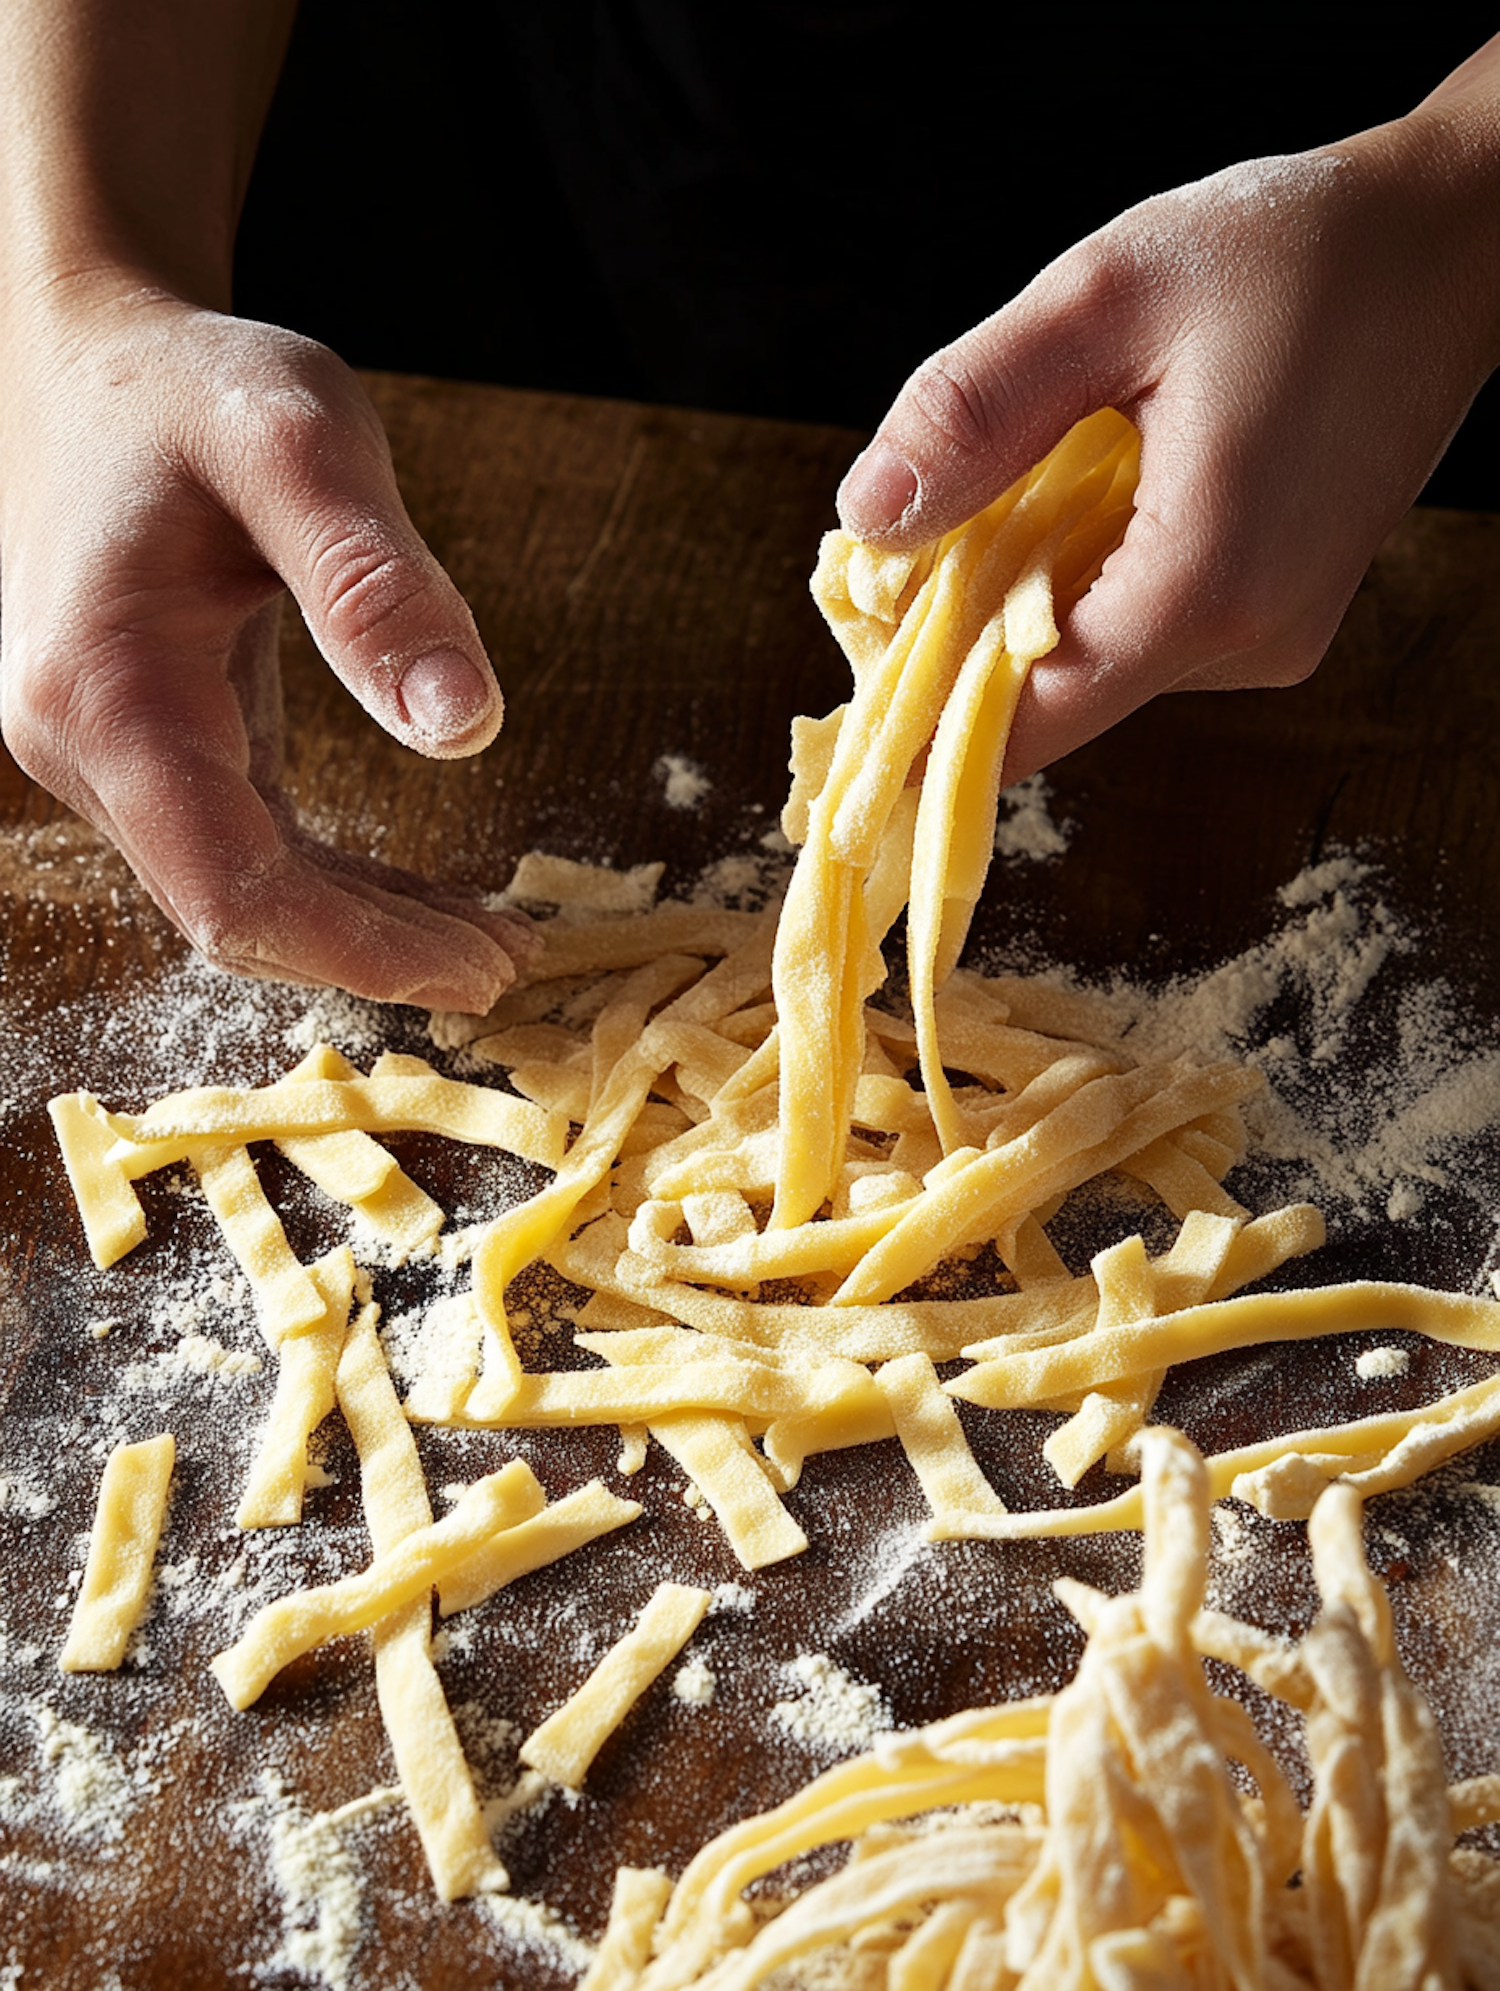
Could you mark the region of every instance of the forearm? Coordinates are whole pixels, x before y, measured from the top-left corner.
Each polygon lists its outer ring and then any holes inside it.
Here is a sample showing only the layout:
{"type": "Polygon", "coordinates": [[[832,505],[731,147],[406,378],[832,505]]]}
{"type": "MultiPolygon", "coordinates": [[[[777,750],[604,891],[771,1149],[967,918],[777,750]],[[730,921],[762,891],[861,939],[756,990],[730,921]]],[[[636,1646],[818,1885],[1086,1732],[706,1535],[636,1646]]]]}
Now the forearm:
{"type": "Polygon", "coordinates": [[[262,123],[272,94],[295,9],[291,0],[6,0],[0,24],[0,311],[58,282],[125,273],[213,309],[228,310],[234,234],[262,123]]]}

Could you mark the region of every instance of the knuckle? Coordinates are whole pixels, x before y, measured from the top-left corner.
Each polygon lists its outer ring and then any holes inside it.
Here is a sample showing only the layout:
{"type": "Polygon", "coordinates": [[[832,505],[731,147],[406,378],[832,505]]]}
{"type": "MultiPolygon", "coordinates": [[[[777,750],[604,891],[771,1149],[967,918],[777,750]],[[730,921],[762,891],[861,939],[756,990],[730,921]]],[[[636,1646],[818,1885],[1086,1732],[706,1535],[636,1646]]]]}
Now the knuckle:
{"type": "Polygon", "coordinates": [[[4,652],[4,732],[7,745],[24,772],[55,793],[79,765],[87,766],[97,741],[107,729],[96,714],[97,700],[88,697],[89,679],[74,656],[46,645],[28,649],[7,641],[4,652]]]}
{"type": "Polygon", "coordinates": [[[409,558],[387,546],[372,543],[369,535],[355,531],[336,534],[318,549],[313,564],[315,592],[322,606],[327,634],[337,645],[358,648],[379,642],[406,619],[410,609],[424,600],[427,579],[409,558]]]}
{"type": "Polygon", "coordinates": [[[905,394],[909,408],[947,449],[964,456],[978,456],[993,444],[997,427],[990,397],[973,368],[955,347],[931,356],[910,379],[905,394]]]}
{"type": "Polygon", "coordinates": [[[327,348],[293,333],[269,332],[269,343],[257,356],[258,364],[249,369],[238,355],[226,372],[217,404],[219,413],[238,418],[230,423],[242,446],[281,472],[314,479],[336,455],[347,455],[351,446],[386,456],[384,433],[372,405],[344,363],[327,348]]]}

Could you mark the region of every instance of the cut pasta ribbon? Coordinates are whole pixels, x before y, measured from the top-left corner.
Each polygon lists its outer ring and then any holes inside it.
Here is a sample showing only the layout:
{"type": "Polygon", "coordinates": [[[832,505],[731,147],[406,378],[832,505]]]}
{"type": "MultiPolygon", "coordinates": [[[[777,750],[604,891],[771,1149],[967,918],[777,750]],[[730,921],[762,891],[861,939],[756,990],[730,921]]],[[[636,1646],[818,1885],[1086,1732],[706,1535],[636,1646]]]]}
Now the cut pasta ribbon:
{"type": "Polygon", "coordinates": [[[520,1760],[555,1784],[578,1789],[600,1748],[651,1684],[683,1649],[712,1602],[710,1592],[677,1583],[662,1583],[653,1594],[634,1627],[610,1651],[567,1703],[533,1732],[520,1747],[520,1760]]]}
{"type": "Polygon", "coordinates": [[[64,1672],[111,1671],[119,1667],[149,1599],[154,1562],[164,1522],[175,1455],[174,1437],[168,1433],[146,1442],[115,1447],[104,1469],[83,1577],[59,1665],[64,1672]]]}
{"type": "Polygon", "coordinates": [[[794,1964],[841,1983],[860,1955],[884,1956],[884,1983],[908,1991],[1005,1984],[1021,1991],[1089,1991],[1089,1987],[1223,1985],[1242,1991],[1327,1991],[1492,1982],[1494,1863],[1452,1846],[1454,1832],[1500,1816],[1500,1777],[1446,1789],[1437,1728],[1397,1658],[1386,1597],[1364,1562],[1359,1496],[1344,1486],[1327,1490],[1309,1526],[1322,1613],[1299,1648],[1202,1607],[1208,1569],[1210,1486],[1200,1458],[1179,1434],[1160,1427],[1144,1434],[1145,1571],[1141,1591],[1112,1599],[1066,1578],[1056,1587],[1089,1636],[1075,1680],[1056,1696],[978,1710],[880,1741],[873,1753],[829,1771],[775,1810],[732,1827],[698,1854],[668,1894],[657,1876],[622,1873],[593,1982],[609,1991],[748,1991],[794,1964]],[[1303,1719],[1315,1790],[1305,1817],[1243,1706],[1211,1691],[1203,1656],[1226,1660],[1303,1719]],[[851,1840],[849,1864],[770,1916],[752,1911],[745,1892],[791,1858],[851,1840]],[[1255,1783],[1254,1798],[1230,1775],[1231,1760],[1255,1783]]]}
{"type": "MultiPolygon", "coordinates": [[[[509,1429],[612,1424],[632,1471],[653,1441],[679,1462],[748,1570],[797,1556],[808,1540],[782,1499],[819,1452],[896,1439],[932,1510],[931,1536],[1003,1539],[1144,1527],[1148,1576],[1138,1599],[1066,1593],[1092,1634],[1079,1681],[1055,1701],[980,1712],[891,1743],[699,1856],[649,1938],[662,1890],[652,1875],[623,1880],[593,1987],[688,1985],[715,1961],[715,1991],[752,1982],[802,1950],[883,1930],[891,1991],[1018,1980],[1028,1988],[1196,1983],[1183,1962],[1211,1929],[1225,1981],[1249,1987],[1266,1958],[1315,1943],[1322,1991],[1374,1929],[1415,1928],[1444,1888],[1376,1806],[1358,1828],[1404,1872],[1388,1916],[1347,1878],[1342,1796],[1321,1797],[1305,1928],[1284,1904],[1298,1833],[1284,1789],[1244,1718],[1207,1694],[1191,1641],[1212,1635],[1306,1710],[1319,1706],[1319,1668],[1196,1610],[1205,1499],[1237,1495],[1276,1515],[1314,1515],[1363,1638],[1367,1686],[1389,1712],[1390,1789],[1431,1813],[1430,1751],[1346,1550],[1351,1500],[1410,1480],[1500,1428],[1500,1375],[1417,1410],[1263,1441],[1199,1462],[1148,1422],[1170,1366],[1232,1348],[1374,1326],[1500,1351],[1500,1304],[1382,1284],[1235,1297],[1323,1239],[1322,1218],[1305,1204],[1252,1217],[1223,1184],[1248,1145],[1240,1110],[1263,1084],[1254,1070],[1182,1056],[1139,1063],[1105,1004],[1021,977],[986,977],[958,965],[990,857],[1004,744],[1028,673],[1127,529],[1139,463],[1136,431],[1111,410],[1091,416],[980,516],[916,555],[887,555],[830,534],[813,590],[854,672],[848,705],[795,726],[785,833],[801,849],[781,916],[649,904],[658,876],[536,860],[517,872],[517,894],[559,905],[542,958],[485,1018],[434,1017],[434,1039],[508,1072],[510,1090],[443,1077],[421,1058],[385,1054],[366,1075],[324,1044],[272,1086],[194,1088],[127,1115],[73,1093],[50,1109],[95,1264],[107,1267],[147,1235],[137,1182],[165,1166],[189,1163],[257,1300],[262,1333],[279,1358],[276,1402],[239,1510],[242,1526],[289,1525],[300,1516],[308,1437],[337,1398],[357,1446],[374,1559],[358,1576],[269,1605],[213,1667],[234,1706],[248,1707],[285,1663],[325,1639],[372,1626],[380,1703],[439,1894],[501,1884],[428,1648],[434,1588],[445,1615],[622,1526],[641,1511],[594,1482],[549,1505],[520,1462],[481,1481],[434,1523],[409,1422],[509,1429]],[[433,1249],[445,1217],[379,1138],[405,1129],[507,1151],[553,1172],[543,1188],[469,1233],[474,1282],[428,1309],[404,1410],[392,1386],[347,1250],[300,1265],[260,1182],[250,1144],[269,1141],[394,1261],[433,1249]],[[1044,1457],[1068,1488],[1099,1462],[1147,1479],[1092,1507],[1009,1513],[970,1449],[955,1402],[1064,1410],[1044,1457]],[[960,1824],[925,1846],[891,1840],[753,1936],[742,1889],[796,1854],[935,1805],[1047,1803],[1047,1827],[960,1824]],[[1128,1236],[1071,1277],[1046,1228],[1070,1199],[1111,1175],[1164,1204],[1179,1228],[1159,1256],[1128,1236]],[[591,1366],[527,1373],[507,1313],[513,1281],[540,1259],[588,1292],[576,1344],[591,1366]],[[882,946],[905,908],[909,1015],[886,993],[882,946]],[[1264,1813],[1249,1812],[1222,1777],[1227,1752],[1260,1784],[1264,1813]],[[1101,1848],[1151,1846],[1122,1892],[1101,1848]]],[[[526,1744],[536,1768],[575,1787],[604,1736],[699,1621],[704,1593],[668,1585],[592,1681],[526,1744]]]]}

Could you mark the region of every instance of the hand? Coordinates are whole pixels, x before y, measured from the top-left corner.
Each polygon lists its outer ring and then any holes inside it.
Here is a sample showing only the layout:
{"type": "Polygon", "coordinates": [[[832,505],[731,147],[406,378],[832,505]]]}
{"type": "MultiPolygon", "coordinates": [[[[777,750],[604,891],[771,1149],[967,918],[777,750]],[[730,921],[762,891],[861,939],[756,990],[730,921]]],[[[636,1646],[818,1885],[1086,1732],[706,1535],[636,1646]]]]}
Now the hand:
{"type": "Polygon", "coordinates": [[[283,583],[292,590],[321,652],[366,711],[398,739],[430,756],[461,756],[487,745],[501,726],[502,698],[469,612],[404,513],[378,417],[352,374],[327,350],[294,335],[194,307],[158,288],[97,273],[40,287],[12,312],[0,409],[0,571],[3,575],[3,725],[21,767],[115,840],[159,904],[208,959],[240,973],[343,986],[366,997],[484,1011],[538,944],[523,923],[438,894],[410,874],[328,847],[301,830],[280,788],[281,718],[276,633],[283,583]]]}
{"type": "Polygon", "coordinates": [[[845,529],[883,546],[902,549],[933,539],[984,507],[1088,412],[1111,404],[1131,416],[1144,436],[1137,509],[1124,542],[1066,624],[1059,647],[1032,671],[1007,751],[1004,780],[1022,779],[1165,690],[1297,683],[1318,664],[1377,545],[1418,493],[1500,351],[1500,39],[1485,48],[1410,117],[1319,153],[1249,163],[1134,208],[1052,264],[1013,302],[927,362],[909,381],[839,494],[845,529]]]}

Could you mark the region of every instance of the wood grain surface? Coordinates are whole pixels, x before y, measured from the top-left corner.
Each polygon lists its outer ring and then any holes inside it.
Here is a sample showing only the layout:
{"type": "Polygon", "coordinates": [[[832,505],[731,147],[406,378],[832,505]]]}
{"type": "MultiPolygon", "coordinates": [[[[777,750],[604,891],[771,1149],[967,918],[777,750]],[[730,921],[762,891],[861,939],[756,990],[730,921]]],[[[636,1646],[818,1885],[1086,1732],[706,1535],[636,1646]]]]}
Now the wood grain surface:
{"type": "MultiPolygon", "coordinates": [[[[0,765],[0,889],[5,893],[0,1272],[0,1781],[0,1903],[0,1959],[26,1988],[316,1983],[295,1935],[312,1923],[274,1874],[274,1820],[336,1809],[391,1781],[364,1641],[348,1640],[291,1668],[250,1714],[232,1715],[206,1668],[241,1607],[364,1560],[354,1458],[334,1429],[303,1529],[245,1542],[232,1527],[236,1482],[273,1378],[186,1374],[165,1360],[187,1331],[254,1348],[249,1312],[201,1302],[227,1263],[194,1196],[148,1182],[149,1243],[104,1275],[90,1266],[45,1119],[47,1096],[79,1085],[132,1109],[187,1075],[262,1081],[289,1066],[309,992],[238,984],[197,967],[120,861],[6,762],[0,765]],[[54,1669],[105,1443],[174,1429],[180,1452],[160,1590],[138,1659],[115,1676],[63,1679],[54,1669]],[[104,1741],[114,1803],[68,1813],[46,1796],[83,1747],[61,1721],[104,1741]]],[[[725,856],[759,857],[784,791],[788,720],[843,698],[846,673],[807,596],[806,578],[856,437],[843,432],[377,376],[371,381],[414,519],[472,604],[509,698],[501,739],[472,762],[425,763],[378,733],[323,667],[291,616],[284,641],[290,785],[301,806],[341,840],[466,888],[495,888],[529,847],[623,865],[663,858],[670,893],[725,856]],[[712,783],[696,811],[671,809],[656,765],[685,755],[712,783]]],[[[1052,813],[1074,825],[1065,860],[997,867],[974,933],[981,954],[1170,979],[1237,955],[1276,925],[1278,886],[1335,849],[1363,854],[1402,937],[1383,972],[1394,991],[1446,977],[1466,1042],[1482,1052],[1500,1023],[1500,519],[1416,512],[1381,552],[1322,671],[1295,690],[1165,699],[1052,772],[1052,813]]],[[[1113,1589],[1135,1580],[1134,1540],[920,1548],[921,1496],[893,1445],[816,1460],[789,1502],[813,1542],[806,1557],[747,1579],[657,1456],[628,1488],[614,1473],[615,1433],[421,1436],[433,1490],[524,1454],[555,1496],[598,1473],[648,1506],[635,1529],[492,1600],[441,1663],[488,1795],[514,1775],[514,1740],[562,1700],[662,1577],[749,1585],[754,1609],[716,1611],[698,1637],[719,1684],[712,1707],[691,1710],[659,1683],[599,1760],[585,1796],[515,1820],[499,1840],[517,1891],[594,1937],[617,1861],[676,1866],[729,1819],[788,1794],[822,1761],[766,1719],[799,1651],[820,1651],[881,1690],[898,1725],[1064,1681],[1080,1639],[1049,1587],[1063,1570],[1113,1589]]],[[[1495,1767],[1497,1504],[1453,1489],[1411,1509],[1389,1502],[1383,1559],[1408,1660],[1439,1706],[1455,1776],[1495,1767]]],[[[357,1899],[357,1946],[323,1969],[353,1987],[563,1986],[576,1966],[506,1929],[483,1904],[437,1905],[401,1806],[391,1803],[334,1835],[357,1899]]],[[[1212,1445],[1350,1410],[1349,1362],[1315,1348],[1206,1363],[1172,1384],[1161,1411],[1212,1445]]],[[[1488,1263],[1494,1204],[1437,1181],[1420,1223],[1349,1216],[1302,1277],[1401,1276],[1469,1286],[1488,1263]]],[[[404,1164],[449,1207],[482,1214],[525,1192],[525,1173],[415,1137],[396,1143],[404,1164]]],[[[1303,1626],[1313,1607],[1302,1529],[1254,1522],[1255,1597],[1264,1622],[1303,1626]]],[[[1045,1418],[966,1418],[984,1462],[1011,1505],[1056,1504],[1036,1451],[1045,1418]]],[[[343,1236],[338,1220],[269,1156],[262,1172],[304,1257],[343,1236]]],[[[417,1013],[324,1009],[351,1049],[430,1049],[417,1013]]],[[[1413,1343],[1414,1360],[1381,1407],[1421,1401],[1487,1365],[1413,1343]]],[[[566,1360],[568,1294],[537,1279],[531,1360],[566,1360]]],[[[379,1287],[392,1316],[426,1304],[431,1274],[411,1267],[379,1287]]],[[[1097,1468],[1077,1497],[1108,1489],[1097,1468]]]]}

